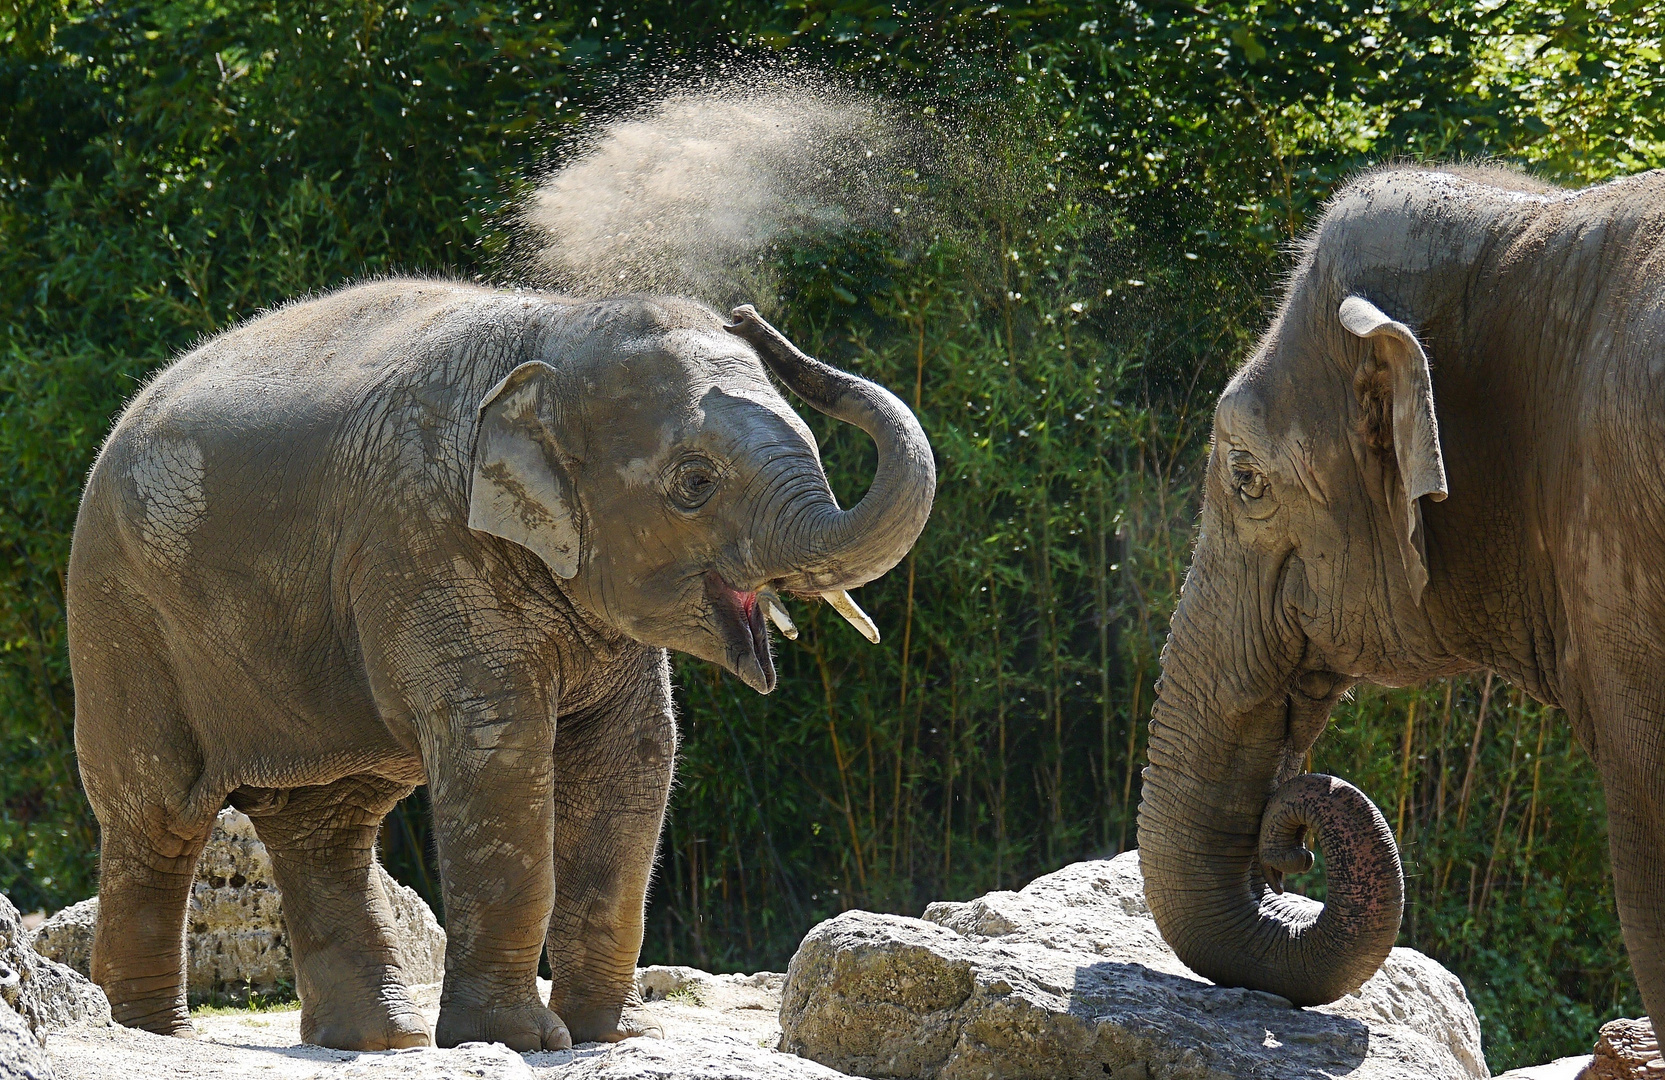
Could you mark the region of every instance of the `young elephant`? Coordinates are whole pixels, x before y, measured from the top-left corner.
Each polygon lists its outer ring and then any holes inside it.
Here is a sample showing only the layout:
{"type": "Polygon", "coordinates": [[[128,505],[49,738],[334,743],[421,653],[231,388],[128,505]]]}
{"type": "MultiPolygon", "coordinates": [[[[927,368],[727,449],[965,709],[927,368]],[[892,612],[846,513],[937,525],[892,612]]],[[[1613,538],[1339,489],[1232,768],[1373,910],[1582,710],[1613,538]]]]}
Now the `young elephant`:
{"type": "Polygon", "coordinates": [[[1618,906],[1634,972],[1651,1016],[1665,1008],[1665,498],[1665,173],[1649,173],[1574,193],[1499,170],[1387,169],[1350,183],[1322,214],[1271,328],[1220,398],[1205,479],[1200,535],[1165,651],[1138,833],[1149,904],[1164,935],[1191,968],[1217,981],[1272,991],[1305,1005],[1333,1000],[1364,983],[1391,949],[1400,923],[1401,879],[1392,832],[1358,791],[1328,777],[1296,776],[1338,697],[1357,679],[1400,685],[1485,666],[1565,712],[1605,783],[1618,906]],[[1279,894],[1282,874],[1312,865],[1300,836],[1316,826],[1325,844],[1329,904],[1279,894]]]}
{"type": "Polygon", "coordinates": [[[914,416],[886,390],[803,356],[747,306],[728,324],[693,302],[641,297],[590,302],[432,282],[394,279],[286,307],[209,341],[165,370],[126,409],[91,470],[70,557],[68,608],[80,772],[102,828],[100,907],[92,969],[122,1023],[187,1036],[182,927],[193,868],[219,807],[228,802],[249,814],[272,855],[295,959],[305,1041],[366,1051],[431,1041],[395,963],[389,904],[372,872],[374,834],[392,804],[423,782],[431,793],[449,939],[436,1042],[499,1041],[526,1051],[653,1032],[633,990],[647,887],[676,752],[666,647],[718,662],[763,694],[775,686],[764,609],[787,626],[777,591],[826,595],[856,613],[844,594],[899,562],[925,525],[936,486],[930,449],[914,416]],[[877,477],[860,505],[841,511],[829,489],[811,433],[771,384],[759,358],[813,407],[867,430],[880,450],[877,477]],[[539,955],[546,947],[555,985],[546,1006],[535,994],[539,955]]]}

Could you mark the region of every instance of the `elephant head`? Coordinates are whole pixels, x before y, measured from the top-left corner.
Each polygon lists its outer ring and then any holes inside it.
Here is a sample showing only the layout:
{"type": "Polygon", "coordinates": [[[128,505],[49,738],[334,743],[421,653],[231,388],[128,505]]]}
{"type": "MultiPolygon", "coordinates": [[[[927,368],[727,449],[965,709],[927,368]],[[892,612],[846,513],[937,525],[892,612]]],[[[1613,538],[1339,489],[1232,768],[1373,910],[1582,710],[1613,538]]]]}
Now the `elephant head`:
{"type": "Polygon", "coordinates": [[[513,541],[536,553],[582,608],[639,642],[683,651],[720,664],[763,694],[776,685],[765,615],[790,636],[797,636],[778,596],[782,591],[824,597],[876,642],[878,634],[845,592],[880,576],[902,559],[923,529],[935,494],[935,468],[927,440],[913,413],[884,388],[806,357],[748,306],[736,309],[731,324],[691,302],[635,298],[596,306],[589,316],[551,330],[536,359],[511,370],[479,403],[469,507],[469,527],[513,541]],[[877,473],[865,498],[845,511],[831,492],[812,433],[768,380],[764,364],[812,407],[863,428],[879,448],[877,473]]]}
{"type": "Polygon", "coordinates": [[[1363,288],[1309,253],[1277,318],[1219,400],[1204,481],[1200,533],[1163,656],[1139,817],[1139,842],[1149,904],[1164,936],[1187,966],[1218,983],[1267,990],[1304,1005],[1329,1002],[1357,988],[1375,972],[1395,942],[1403,906],[1403,884],[1395,838],[1375,807],[1353,786],[1326,776],[1300,775],[1304,756],[1325,727],[1333,704],[1358,679],[1403,685],[1450,670],[1427,612],[1429,572],[1422,508],[1448,495],[1428,359],[1415,332],[1373,303],[1399,306],[1386,291],[1363,288]],[[1310,833],[1326,852],[1327,905],[1282,891],[1282,875],[1311,867],[1310,833]]]}

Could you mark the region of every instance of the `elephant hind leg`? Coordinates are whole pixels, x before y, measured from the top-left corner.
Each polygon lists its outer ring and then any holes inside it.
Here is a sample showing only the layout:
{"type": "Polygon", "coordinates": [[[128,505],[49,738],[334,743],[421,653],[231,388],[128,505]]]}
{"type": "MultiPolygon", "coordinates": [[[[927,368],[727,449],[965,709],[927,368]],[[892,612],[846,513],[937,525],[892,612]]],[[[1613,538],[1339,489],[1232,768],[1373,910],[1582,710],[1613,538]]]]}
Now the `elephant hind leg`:
{"type": "Polygon", "coordinates": [[[114,588],[90,590],[101,602],[91,606],[85,600],[72,607],[69,631],[76,694],[75,737],[80,776],[101,827],[99,909],[91,966],[92,979],[105,989],[117,1022],[162,1034],[193,1036],[186,1003],[185,919],[196,863],[213,825],[217,794],[202,785],[203,760],[198,741],[185,715],[168,651],[154,613],[143,601],[114,588]]]}
{"type": "Polygon", "coordinates": [[[195,1037],[187,1008],[184,928],[187,904],[197,861],[208,835],[182,836],[157,820],[148,828],[117,819],[102,822],[100,901],[91,966],[92,979],[106,990],[116,1022],[164,1035],[195,1037]]]}
{"type": "Polygon", "coordinates": [[[395,937],[392,909],[376,869],[374,843],[381,822],[394,805],[412,790],[409,786],[371,776],[351,776],[325,786],[294,789],[279,811],[251,818],[270,855],[283,903],[302,1007],[301,1041],[339,1049],[373,1051],[431,1045],[430,1027],[409,996],[395,937]]]}

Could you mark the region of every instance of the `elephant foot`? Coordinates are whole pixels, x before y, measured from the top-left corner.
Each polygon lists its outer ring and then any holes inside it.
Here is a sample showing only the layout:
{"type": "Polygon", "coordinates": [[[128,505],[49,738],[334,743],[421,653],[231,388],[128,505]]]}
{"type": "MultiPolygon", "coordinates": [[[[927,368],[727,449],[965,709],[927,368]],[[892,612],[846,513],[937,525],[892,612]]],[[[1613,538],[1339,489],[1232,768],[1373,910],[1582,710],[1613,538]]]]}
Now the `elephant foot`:
{"type": "Polygon", "coordinates": [[[197,1034],[184,1005],[170,1005],[158,1011],[141,1003],[129,1002],[112,1006],[112,1016],[115,1022],[123,1026],[147,1031],[162,1036],[195,1040],[197,1034]]]}
{"type": "Polygon", "coordinates": [[[373,995],[353,996],[313,1002],[303,1001],[301,1036],[303,1043],[337,1049],[367,1052],[428,1046],[434,1043],[429,1026],[402,986],[388,985],[373,995]]]}
{"type": "Polygon", "coordinates": [[[664,1028],[657,1016],[644,1006],[625,1006],[622,1011],[616,1008],[608,1008],[593,1010],[569,1009],[565,1018],[574,1043],[613,1043],[634,1037],[665,1038],[664,1028]]]}
{"type": "Polygon", "coordinates": [[[473,1006],[453,1003],[442,1005],[436,1032],[436,1044],[444,1049],[469,1042],[500,1042],[519,1053],[570,1049],[574,1041],[561,1017],[540,1003],[503,1007],[473,1006]]]}

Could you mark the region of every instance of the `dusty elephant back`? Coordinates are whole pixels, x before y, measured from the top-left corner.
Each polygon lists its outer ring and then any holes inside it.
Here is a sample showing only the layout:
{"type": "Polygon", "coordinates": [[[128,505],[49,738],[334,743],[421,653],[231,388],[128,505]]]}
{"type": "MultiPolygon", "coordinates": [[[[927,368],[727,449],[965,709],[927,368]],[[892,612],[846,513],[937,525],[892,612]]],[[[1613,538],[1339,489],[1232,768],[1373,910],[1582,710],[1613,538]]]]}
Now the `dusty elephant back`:
{"type": "Polygon", "coordinates": [[[442,533],[465,533],[467,461],[477,398],[531,347],[542,324],[565,315],[571,305],[557,299],[425,281],[386,281],[289,305],[212,339],[168,367],[137,395],[116,423],[88,479],[73,541],[67,590],[71,659],[78,687],[77,739],[89,755],[118,755],[130,732],[96,730],[81,718],[83,696],[119,692],[138,702],[166,700],[192,732],[191,745],[168,744],[178,758],[159,767],[191,783],[186,818],[210,818],[227,789],[321,783],[365,765],[417,779],[421,765],[384,716],[365,675],[357,641],[355,600],[365,581],[412,568],[424,552],[437,559],[442,533]]]}
{"type": "Polygon", "coordinates": [[[259,488],[301,486],[319,470],[372,454],[374,433],[353,431],[354,420],[367,410],[400,405],[401,390],[414,381],[427,390],[419,404],[441,423],[467,422],[469,409],[461,405],[469,383],[489,384],[495,372],[474,370],[492,354],[479,341],[503,322],[524,321],[533,301],[506,305],[504,296],[464,285],[388,280],[285,306],[212,339],[167,367],[133,399],[114,427],[89,480],[87,499],[113,499],[140,528],[133,540],[163,556],[180,556],[190,531],[210,515],[209,499],[230,511],[259,488]],[[225,480],[222,491],[210,491],[216,480],[225,480]]]}

